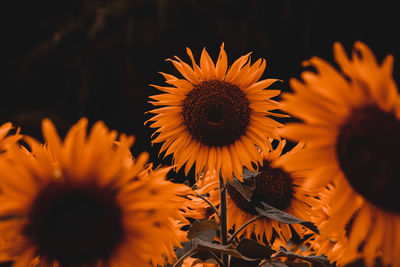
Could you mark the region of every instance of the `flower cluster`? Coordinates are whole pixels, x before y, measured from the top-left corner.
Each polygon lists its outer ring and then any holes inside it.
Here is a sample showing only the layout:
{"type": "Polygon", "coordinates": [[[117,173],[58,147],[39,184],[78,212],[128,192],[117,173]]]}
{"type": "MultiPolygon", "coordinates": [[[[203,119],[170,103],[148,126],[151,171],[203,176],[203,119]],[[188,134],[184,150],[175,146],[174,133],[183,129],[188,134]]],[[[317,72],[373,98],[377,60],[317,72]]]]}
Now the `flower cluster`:
{"type": "MultiPolygon", "coordinates": [[[[102,122],[95,123],[87,136],[87,119],[82,119],[72,127],[62,142],[50,120],[44,120],[42,125],[45,144],[41,144],[32,138],[24,135],[25,147],[18,144],[19,134],[7,137],[0,142],[7,148],[0,163],[0,189],[0,220],[1,252],[2,260],[13,260],[15,266],[136,266],[161,265],[175,258],[174,247],[180,245],[184,238],[178,225],[188,223],[181,211],[187,205],[185,195],[190,193],[191,189],[183,185],[171,183],[165,179],[168,168],[152,170],[152,164],[147,164],[148,154],[144,153],[133,159],[129,150],[134,138],[123,134],[117,139],[117,132],[108,130],[102,122]]],[[[6,125],[1,128],[4,136],[12,125],[6,125]]]]}
{"type": "MultiPolygon", "coordinates": [[[[367,266],[372,266],[377,262],[392,266],[400,266],[400,211],[398,206],[400,183],[400,173],[396,165],[396,154],[400,149],[400,100],[397,87],[392,78],[393,58],[388,55],[380,65],[372,52],[364,43],[356,42],[350,59],[339,42],[334,44],[334,56],[340,71],[321,58],[314,57],[304,62],[304,66],[312,66],[315,70],[302,72],[300,80],[290,79],[290,87],[294,91],[282,94],[280,103],[273,99],[280,94],[280,90],[270,89],[277,79],[260,80],[266,62],[261,59],[252,64],[249,54],[241,57],[228,68],[226,55],[223,44],[215,66],[204,49],[198,66],[190,49],[186,49],[193,65],[190,66],[179,58],[170,60],[184,78],[163,74],[170,87],[154,86],[165,93],[151,97],[153,105],[163,107],[152,110],[151,127],[158,128],[154,143],[163,142],[161,149],[165,156],[171,154],[178,169],[185,166],[186,175],[193,165],[197,179],[195,192],[203,201],[192,201],[192,209],[203,215],[203,223],[213,221],[220,225],[220,239],[208,240],[240,251],[243,240],[253,240],[276,251],[275,256],[263,257],[268,261],[278,258],[313,262],[312,256],[325,255],[332,264],[343,265],[362,259],[367,266]],[[291,115],[297,121],[282,125],[277,118],[291,115]],[[284,148],[287,140],[296,146],[292,149],[284,148]],[[304,242],[299,246],[294,245],[293,240],[304,242]]],[[[227,266],[228,262],[221,256],[221,263],[227,266]]],[[[241,255],[251,258],[249,252],[241,255]]]]}
{"type": "Polygon", "coordinates": [[[88,120],[84,118],[78,121],[61,141],[53,123],[47,119],[42,121],[43,143],[14,129],[10,122],[0,126],[0,262],[12,261],[15,266],[73,267],[162,266],[262,266],[296,266],[305,262],[317,266],[343,266],[359,261],[367,265],[400,266],[400,212],[399,205],[400,176],[396,156],[400,148],[400,96],[392,76],[393,56],[387,56],[380,64],[366,44],[356,42],[350,59],[339,42],[334,44],[334,57],[339,69],[320,58],[314,57],[303,64],[314,68],[301,73],[300,79],[290,79],[291,92],[281,93],[280,89],[272,89],[280,79],[261,79],[266,67],[264,58],[251,62],[250,52],[230,64],[223,43],[215,64],[204,48],[198,65],[191,50],[187,48],[191,66],[179,58],[168,59],[183,77],[162,73],[168,86],[151,85],[164,93],[149,97],[156,108],[147,112],[154,115],[146,122],[155,130],[152,143],[162,143],[160,152],[173,157],[173,166],[154,168],[146,152],[134,158],[130,151],[134,137],[108,130],[103,122],[97,122],[88,131],[88,120]],[[186,176],[192,169],[197,182],[191,187],[168,181],[165,176],[172,169],[183,169],[186,176]],[[283,123],[280,118],[293,117],[295,122],[283,123]]]}

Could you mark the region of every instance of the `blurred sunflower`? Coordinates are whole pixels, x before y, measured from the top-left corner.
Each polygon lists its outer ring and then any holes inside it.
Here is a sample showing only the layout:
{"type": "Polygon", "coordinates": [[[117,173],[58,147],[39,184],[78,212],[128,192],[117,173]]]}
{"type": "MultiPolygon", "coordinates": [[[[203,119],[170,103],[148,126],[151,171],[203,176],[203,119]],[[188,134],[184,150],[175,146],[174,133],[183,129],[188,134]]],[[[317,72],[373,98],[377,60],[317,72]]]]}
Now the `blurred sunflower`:
{"type": "Polygon", "coordinates": [[[292,154],[281,162],[287,171],[306,169],[310,170],[305,183],[309,187],[321,188],[332,182],[335,184],[336,192],[332,197],[332,205],[329,212],[330,218],[320,229],[322,234],[332,233],[340,226],[352,221],[352,225],[347,246],[347,251],[360,251],[367,264],[371,267],[376,256],[382,253],[383,265],[400,264],[400,209],[398,204],[400,200],[400,170],[398,166],[398,151],[400,151],[400,106],[398,90],[392,77],[393,57],[388,55],[380,66],[371,50],[364,43],[356,42],[353,50],[352,59],[348,58],[342,46],[338,43],[334,43],[334,57],[342,72],[336,71],[330,64],[319,58],[312,58],[304,64],[314,66],[317,72],[304,71],[301,76],[303,82],[293,79],[289,82],[294,91],[283,96],[286,110],[294,116],[303,120],[303,122],[289,124],[281,130],[281,134],[289,139],[306,141],[305,149],[292,154]]]}
{"type": "Polygon", "coordinates": [[[279,95],[280,90],[263,90],[278,80],[274,79],[259,80],[264,71],[266,64],[265,60],[260,59],[251,65],[250,54],[241,57],[228,69],[227,55],[222,44],[218,59],[215,65],[204,48],[202,53],[199,67],[195,62],[192,52],[188,47],[187,52],[192,62],[192,67],[175,56],[176,60],[169,59],[185,79],[180,79],[172,75],[161,73],[171,86],[163,86],[151,85],[165,93],[149,97],[155,101],[149,101],[155,106],[166,106],[149,111],[157,115],[150,119],[152,128],[159,128],[154,132],[159,134],[151,143],[157,143],[164,142],[159,153],[166,151],[165,156],[172,154],[176,165],[179,170],[186,162],[185,171],[186,175],[195,162],[195,172],[198,176],[205,170],[215,170],[225,178],[231,179],[233,174],[241,180],[242,174],[242,166],[253,169],[252,163],[261,163],[257,146],[267,153],[271,147],[270,143],[264,142],[270,137],[279,139],[275,132],[281,124],[267,116],[284,116],[269,111],[279,108],[279,103],[269,98],[279,95]]]}
{"type": "Polygon", "coordinates": [[[19,134],[19,127],[17,130],[15,134],[10,134],[10,132],[13,128],[13,127],[12,123],[8,122],[3,124],[0,126],[0,156],[3,156],[7,149],[8,145],[14,143],[22,138],[22,135],[19,134]]]}
{"type": "MultiPolygon", "coordinates": [[[[261,206],[261,202],[265,203],[301,219],[306,219],[308,213],[309,207],[307,203],[310,197],[309,192],[304,190],[301,185],[303,183],[302,172],[296,172],[288,173],[279,168],[272,167],[271,162],[290,153],[300,150],[304,144],[300,143],[289,152],[281,156],[282,151],[286,144],[286,140],[282,140],[274,150],[267,154],[263,154],[263,165],[258,174],[254,176],[244,179],[243,186],[252,190],[251,202],[246,199],[230,184],[227,185],[228,229],[238,229],[248,221],[260,215],[254,208],[261,206]]],[[[262,242],[264,235],[269,243],[273,239],[273,232],[275,231],[277,235],[276,239],[280,245],[291,239],[292,233],[289,225],[265,218],[261,218],[251,223],[243,229],[239,236],[250,238],[254,230],[258,241],[262,242]]],[[[215,172],[204,179],[204,186],[197,190],[198,194],[210,194],[209,201],[215,205],[219,205],[218,177],[215,172]]],[[[298,235],[302,237],[305,231],[304,227],[297,224],[291,225],[298,235]]]]}
{"type": "MultiPolygon", "coordinates": [[[[13,127],[12,123],[8,122],[0,126],[0,159],[4,159],[8,156],[7,151],[8,147],[22,138],[22,135],[19,134],[19,127],[14,135],[9,132],[13,129],[13,127]]],[[[4,262],[5,261],[10,260],[10,256],[0,251],[0,262],[4,262]]],[[[4,239],[1,235],[0,238],[0,250],[3,246],[4,248],[5,243],[4,239]]],[[[0,186],[0,188],[0,195],[2,191],[0,186]]],[[[0,206],[2,205],[0,202],[0,206]]]]}
{"type": "MultiPolygon", "coordinates": [[[[346,225],[337,226],[337,230],[324,237],[309,230],[308,229],[305,235],[310,235],[305,242],[307,245],[308,250],[304,252],[298,251],[302,254],[308,255],[311,254],[319,255],[323,254],[329,259],[331,263],[341,266],[350,259],[354,258],[345,247],[346,225]]],[[[330,218],[329,209],[330,211],[332,205],[331,200],[332,195],[335,194],[335,187],[331,184],[329,184],[319,192],[316,198],[315,198],[307,203],[311,205],[310,212],[310,221],[314,223],[320,229],[330,218]]]]}
{"type": "Polygon", "coordinates": [[[127,149],[132,144],[133,138],[122,135],[117,143],[117,132],[108,130],[102,122],[97,122],[92,128],[87,138],[87,119],[82,119],[71,129],[62,143],[52,123],[48,120],[43,121],[43,133],[48,146],[48,150],[33,139],[27,139],[32,151],[22,149],[16,145],[9,147],[9,160],[0,160],[0,183],[2,190],[0,212],[0,235],[5,237],[6,245],[0,249],[15,259],[15,266],[28,266],[33,263],[43,266],[141,266],[162,265],[175,257],[173,247],[179,246],[181,233],[177,230],[175,221],[185,221],[179,210],[185,200],[182,196],[191,190],[186,186],[165,181],[167,169],[161,169],[154,171],[144,167],[148,157],[144,152],[137,159],[127,163],[127,149]]]}

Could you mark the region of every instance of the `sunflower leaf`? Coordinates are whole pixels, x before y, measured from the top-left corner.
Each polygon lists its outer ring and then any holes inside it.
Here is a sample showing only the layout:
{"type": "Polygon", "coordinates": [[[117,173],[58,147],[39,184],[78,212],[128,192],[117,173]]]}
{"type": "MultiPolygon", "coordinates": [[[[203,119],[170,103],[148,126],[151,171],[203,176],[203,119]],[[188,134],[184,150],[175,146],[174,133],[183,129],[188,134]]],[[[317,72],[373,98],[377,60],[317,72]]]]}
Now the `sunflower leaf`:
{"type": "Polygon", "coordinates": [[[305,256],[299,255],[286,249],[285,247],[281,246],[278,253],[274,255],[274,258],[281,257],[286,257],[290,260],[300,259],[301,260],[306,261],[312,264],[313,267],[330,267],[332,266],[329,261],[326,257],[322,255],[320,256],[305,256]]]}
{"type": "Polygon", "coordinates": [[[204,249],[198,249],[200,250],[191,256],[192,258],[196,258],[203,262],[204,262],[208,259],[212,257],[211,253],[208,251],[204,249]]]}
{"type": "Polygon", "coordinates": [[[300,219],[295,217],[292,215],[280,210],[273,207],[263,202],[260,203],[264,206],[262,209],[256,206],[255,210],[261,215],[279,222],[290,224],[300,224],[318,234],[319,234],[319,230],[318,229],[312,222],[306,221],[300,219]]]}
{"type": "Polygon", "coordinates": [[[253,177],[248,177],[244,178],[244,182],[242,183],[237,179],[236,178],[231,181],[228,182],[229,185],[233,186],[236,191],[245,199],[249,202],[251,202],[251,201],[255,187],[255,179],[250,179],[254,177],[252,176],[253,177]]]}
{"type": "Polygon", "coordinates": [[[250,258],[269,259],[270,258],[272,254],[276,253],[276,251],[272,249],[269,245],[267,246],[250,239],[242,238],[244,239],[241,239],[236,249],[243,255],[250,258]]]}
{"type": "Polygon", "coordinates": [[[204,249],[218,253],[222,253],[228,255],[248,261],[256,261],[260,259],[257,259],[249,258],[241,254],[240,252],[233,248],[229,246],[222,245],[209,242],[201,240],[202,239],[195,238],[195,242],[196,246],[200,249],[204,249]]]}
{"type": "Polygon", "coordinates": [[[178,259],[179,258],[181,257],[192,249],[194,248],[195,244],[194,240],[188,240],[190,241],[183,242],[181,245],[182,247],[175,249],[175,253],[178,259]]]}
{"type": "Polygon", "coordinates": [[[188,239],[192,239],[196,237],[202,240],[207,241],[213,241],[216,236],[219,229],[219,224],[214,220],[204,220],[202,221],[195,221],[190,227],[188,231],[187,237],[188,239]]]}
{"type": "Polygon", "coordinates": [[[255,172],[250,170],[246,168],[243,168],[243,180],[251,180],[261,172],[255,172]]]}
{"type": "Polygon", "coordinates": [[[231,267],[258,267],[262,260],[269,259],[272,254],[276,253],[276,251],[271,249],[268,245],[264,245],[250,239],[242,238],[236,248],[236,250],[246,257],[259,260],[255,261],[251,261],[251,262],[243,260],[244,259],[231,258],[231,267]]]}
{"type": "Polygon", "coordinates": [[[180,267],[182,266],[182,261],[185,259],[181,259],[182,257],[191,251],[195,252],[196,250],[197,252],[197,248],[195,248],[195,244],[194,240],[190,240],[182,243],[180,248],[178,248],[174,249],[176,257],[177,257],[178,261],[181,261],[178,263],[175,262],[173,265],[168,263],[165,265],[168,267],[173,267],[171,266],[180,267]]]}

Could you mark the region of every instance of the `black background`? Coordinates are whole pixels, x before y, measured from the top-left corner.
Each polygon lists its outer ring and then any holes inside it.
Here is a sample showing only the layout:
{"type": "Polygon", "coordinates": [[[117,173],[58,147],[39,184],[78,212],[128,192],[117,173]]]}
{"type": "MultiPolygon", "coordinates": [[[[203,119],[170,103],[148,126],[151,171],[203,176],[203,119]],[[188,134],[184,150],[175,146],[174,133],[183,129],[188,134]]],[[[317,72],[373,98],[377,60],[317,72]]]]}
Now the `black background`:
{"type": "MultiPolygon", "coordinates": [[[[2,7],[4,21],[2,33],[4,76],[1,82],[0,122],[12,121],[16,125],[22,127],[22,132],[41,139],[40,126],[41,118],[48,117],[54,121],[61,135],[81,117],[87,117],[91,123],[102,119],[110,128],[137,136],[132,151],[135,155],[144,150],[149,151],[153,162],[168,164],[171,158],[161,160],[157,156],[160,145],[150,146],[152,130],[142,124],[151,117],[143,113],[153,108],[147,102],[148,96],[159,93],[148,84],[163,85],[163,78],[156,72],[177,73],[166,58],[176,55],[188,61],[184,48],[189,45],[197,59],[205,46],[213,59],[217,58],[220,45],[224,42],[230,63],[243,54],[253,51],[253,60],[262,57],[267,59],[267,68],[263,78],[280,78],[286,82],[274,85],[284,91],[288,91],[287,81],[292,77],[299,77],[302,69],[301,62],[313,56],[318,56],[332,62],[332,46],[334,41],[340,41],[349,53],[355,40],[364,41],[372,48],[380,62],[388,52],[395,56],[394,78],[399,81],[399,15],[394,5],[383,2],[351,1],[284,0],[280,1],[254,0],[107,0],[100,1],[92,0],[46,0],[42,1],[10,1],[2,7]]],[[[179,180],[185,179],[180,173],[173,176],[179,180]]]]}

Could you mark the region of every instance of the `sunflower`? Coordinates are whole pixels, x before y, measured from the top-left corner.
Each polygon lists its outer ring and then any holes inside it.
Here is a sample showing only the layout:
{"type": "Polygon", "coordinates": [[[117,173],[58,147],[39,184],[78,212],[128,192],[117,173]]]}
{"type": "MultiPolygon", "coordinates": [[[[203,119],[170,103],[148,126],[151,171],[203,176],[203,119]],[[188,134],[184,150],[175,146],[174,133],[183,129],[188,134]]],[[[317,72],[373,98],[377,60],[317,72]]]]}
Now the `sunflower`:
{"type": "Polygon", "coordinates": [[[186,186],[169,182],[164,179],[169,169],[150,170],[144,166],[149,155],[142,153],[138,158],[127,163],[127,150],[134,139],[122,134],[117,142],[117,132],[108,130],[102,122],[96,122],[87,137],[87,119],[82,119],[71,128],[62,143],[52,123],[48,120],[44,120],[42,126],[48,149],[32,139],[27,139],[31,150],[23,149],[16,145],[9,147],[9,159],[0,161],[0,184],[2,189],[0,213],[0,235],[6,239],[6,245],[0,249],[16,261],[14,266],[27,266],[31,263],[41,266],[111,266],[142,266],[161,265],[175,258],[173,247],[178,246],[181,240],[179,231],[176,227],[176,220],[185,221],[179,210],[185,201],[183,197],[190,189],[186,186]]]}
{"type": "Polygon", "coordinates": [[[285,110],[304,122],[287,124],[280,133],[287,138],[294,140],[305,140],[306,148],[293,154],[280,162],[287,171],[310,169],[305,182],[308,187],[321,188],[333,182],[336,189],[332,199],[333,204],[330,209],[330,218],[321,228],[321,234],[333,233],[340,226],[352,221],[352,225],[346,250],[351,251],[361,251],[361,255],[370,267],[376,257],[381,254],[384,265],[400,266],[400,209],[398,204],[400,200],[400,174],[397,157],[400,150],[400,106],[398,90],[392,77],[393,57],[389,55],[379,65],[372,52],[364,43],[356,42],[353,49],[352,58],[348,58],[342,46],[338,43],[334,43],[334,57],[343,72],[339,72],[327,62],[319,58],[312,58],[304,64],[314,66],[316,72],[304,71],[301,76],[303,82],[293,79],[289,82],[294,92],[283,95],[285,110]]]}
{"type": "MultiPolygon", "coordinates": [[[[303,144],[301,142],[289,152],[283,155],[280,155],[286,144],[286,140],[282,140],[274,150],[267,154],[263,154],[263,165],[257,175],[244,179],[244,186],[248,188],[252,188],[252,194],[251,201],[246,200],[230,183],[227,187],[227,201],[228,217],[227,219],[228,229],[238,229],[248,221],[259,215],[254,207],[260,207],[260,203],[263,202],[283,211],[287,212],[301,219],[305,219],[308,212],[309,206],[307,202],[309,198],[309,192],[304,190],[300,185],[303,183],[302,172],[287,173],[278,167],[272,167],[271,162],[281,157],[285,157],[289,154],[294,152],[302,148],[303,144]]],[[[292,233],[289,225],[265,218],[261,218],[251,223],[243,229],[239,236],[250,238],[254,230],[258,241],[262,242],[264,237],[270,242],[273,241],[273,232],[277,233],[276,243],[283,244],[291,239],[292,233]]],[[[209,199],[215,206],[219,205],[218,177],[215,172],[206,177],[203,182],[204,186],[199,186],[198,194],[210,194],[209,199]]],[[[301,237],[305,231],[304,227],[294,223],[292,227],[301,237]]]]}
{"type": "Polygon", "coordinates": [[[0,126],[0,156],[3,156],[6,151],[9,144],[13,143],[21,139],[22,137],[23,136],[19,134],[20,129],[18,128],[15,134],[10,134],[10,132],[13,128],[12,123],[8,122],[3,124],[0,126]]]}
{"type": "MultiPolygon", "coordinates": [[[[343,238],[347,235],[346,230],[346,225],[337,226],[337,230],[329,235],[329,238],[315,233],[308,230],[305,235],[310,235],[305,242],[308,248],[307,251],[300,253],[307,255],[311,254],[316,255],[324,255],[329,259],[331,263],[341,266],[350,259],[354,258],[354,256],[346,250],[346,246],[347,238],[343,238]]],[[[311,206],[310,211],[310,220],[315,224],[317,228],[321,228],[330,218],[329,212],[333,203],[331,203],[331,198],[335,193],[335,185],[329,184],[319,192],[314,200],[315,201],[308,201],[311,206]]]]}
{"type": "MultiPolygon", "coordinates": [[[[12,123],[8,122],[0,126],[0,159],[5,159],[7,156],[7,150],[10,144],[14,143],[21,139],[22,137],[23,136],[19,134],[19,127],[17,130],[15,134],[10,134],[10,132],[13,128],[12,123]]],[[[0,252],[0,262],[3,262],[11,259],[9,257],[7,254],[0,252]]],[[[0,237],[0,249],[5,246],[5,242],[3,238],[4,237],[0,237]]],[[[2,191],[0,186],[0,193],[2,191]]]]}
{"type": "Polygon", "coordinates": [[[159,153],[165,152],[165,156],[172,154],[174,162],[179,170],[186,162],[185,171],[186,175],[195,162],[195,172],[197,176],[205,170],[215,170],[225,178],[231,179],[234,174],[240,180],[242,176],[242,166],[253,169],[252,163],[260,163],[259,153],[256,146],[267,152],[272,146],[264,141],[270,137],[280,139],[275,130],[282,125],[268,116],[284,116],[269,111],[279,108],[279,103],[269,98],[279,95],[280,90],[263,90],[278,80],[274,79],[259,80],[264,71],[266,64],[265,60],[260,59],[251,65],[250,53],[237,59],[228,70],[227,56],[222,43],[218,59],[215,65],[207,52],[203,50],[200,61],[200,67],[196,64],[191,50],[187,47],[187,52],[192,62],[192,67],[177,57],[168,59],[183,76],[183,80],[172,75],[161,73],[169,86],[163,86],[151,85],[165,93],[149,97],[155,101],[149,101],[155,106],[165,106],[149,111],[156,115],[149,120],[152,128],[160,128],[155,131],[158,135],[151,143],[163,143],[159,153]]]}

